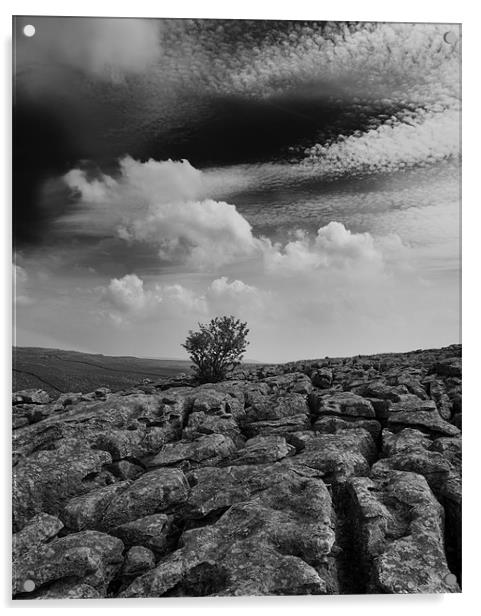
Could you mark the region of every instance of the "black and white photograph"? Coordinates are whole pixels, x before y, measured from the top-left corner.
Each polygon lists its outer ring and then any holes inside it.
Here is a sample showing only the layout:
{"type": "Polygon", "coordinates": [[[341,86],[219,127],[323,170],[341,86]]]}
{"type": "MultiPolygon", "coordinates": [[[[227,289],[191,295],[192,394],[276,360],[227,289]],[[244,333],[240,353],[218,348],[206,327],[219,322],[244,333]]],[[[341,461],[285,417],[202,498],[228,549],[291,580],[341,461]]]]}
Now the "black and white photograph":
{"type": "Polygon", "coordinates": [[[13,329],[12,340],[12,598],[23,601],[55,599],[155,599],[197,597],[433,594],[462,593],[461,152],[461,23],[145,17],[67,17],[19,15],[13,17],[12,122],[13,329]]]}

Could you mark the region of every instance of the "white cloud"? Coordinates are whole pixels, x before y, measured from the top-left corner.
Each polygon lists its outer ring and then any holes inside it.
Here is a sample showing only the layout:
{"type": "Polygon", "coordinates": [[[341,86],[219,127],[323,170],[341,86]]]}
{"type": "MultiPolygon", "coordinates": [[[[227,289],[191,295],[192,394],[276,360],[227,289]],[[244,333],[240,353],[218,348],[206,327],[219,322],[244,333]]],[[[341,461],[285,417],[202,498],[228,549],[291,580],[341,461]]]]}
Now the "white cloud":
{"type": "MultiPolygon", "coordinates": [[[[33,65],[48,66],[53,69],[59,66],[68,67],[85,72],[90,76],[117,81],[129,74],[142,72],[151,67],[159,55],[158,24],[155,20],[140,19],[36,17],[35,22],[37,31],[36,36],[30,39],[21,36],[17,36],[16,55],[16,70],[21,72],[33,65]]],[[[39,89],[47,89],[53,86],[52,75],[42,70],[43,84],[40,79],[35,79],[33,84],[24,80],[27,86],[39,89]]]]}
{"type": "Polygon", "coordinates": [[[237,279],[230,282],[226,276],[216,279],[211,283],[206,292],[206,299],[208,303],[210,315],[215,316],[221,314],[233,315],[240,318],[257,319],[268,309],[272,298],[272,294],[268,289],[270,281],[266,281],[262,290],[254,286],[237,279]]]}
{"type": "Polygon", "coordinates": [[[362,270],[370,275],[380,273],[389,263],[394,255],[399,256],[405,249],[398,236],[392,235],[381,238],[374,238],[368,233],[353,233],[341,223],[333,221],[323,227],[319,228],[314,240],[302,231],[297,232],[298,239],[287,243],[284,247],[279,243],[272,244],[268,239],[263,241],[264,249],[263,254],[265,267],[267,272],[289,275],[300,275],[314,271],[327,271],[331,272],[346,271],[354,271],[358,273],[362,270]]]}
{"type": "Polygon", "coordinates": [[[113,278],[107,287],[101,287],[100,302],[108,309],[101,309],[99,315],[109,317],[117,324],[125,324],[126,322],[163,317],[177,317],[183,314],[202,315],[206,310],[205,299],[179,284],[163,285],[156,283],[147,288],[143,285],[145,281],[135,274],[128,274],[121,278],[113,278]]]}
{"type": "Polygon", "coordinates": [[[317,144],[307,150],[305,164],[312,164],[323,177],[334,178],[349,174],[350,176],[395,171],[422,165],[428,165],[451,159],[456,159],[460,154],[460,114],[458,110],[445,111],[438,113],[429,113],[419,109],[408,117],[405,113],[402,120],[394,118],[366,132],[359,132],[348,137],[341,136],[335,142],[326,144],[317,144]]]}
{"type": "Polygon", "coordinates": [[[215,269],[227,263],[253,255],[256,250],[256,242],[249,224],[233,205],[204,198],[206,187],[202,173],[192,167],[188,161],[175,162],[170,160],[161,162],[150,160],[144,163],[126,157],[120,163],[119,177],[115,179],[106,175],[91,180],[82,170],[74,169],[63,177],[67,185],[79,193],[84,209],[65,217],[63,223],[70,226],[90,228],[90,212],[97,217],[96,233],[111,233],[114,227],[118,236],[129,243],[142,242],[155,246],[162,260],[174,262],[185,262],[196,269],[215,269]]]}
{"type": "Polygon", "coordinates": [[[156,248],[161,260],[177,264],[186,264],[193,270],[215,271],[231,264],[248,260],[255,261],[263,260],[266,271],[299,271],[340,266],[357,261],[370,262],[373,268],[381,263],[380,240],[375,240],[368,234],[353,234],[340,223],[332,222],[318,230],[314,242],[300,230],[297,239],[286,244],[272,243],[269,239],[255,236],[248,221],[239,213],[234,205],[203,198],[210,185],[210,180],[186,161],[178,162],[171,161],[159,162],[151,160],[143,164],[128,157],[121,160],[119,178],[103,176],[89,180],[85,172],[77,169],[71,171],[63,178],[68,186],[78,192],[84,208],[63,218],[63,224],[73,226],[77,232],[80,227],[91,228],[91,214],[96,217],[96,232],[100,234],[116,233],[118,237],[128,243],[145,243],[156,248]]]}

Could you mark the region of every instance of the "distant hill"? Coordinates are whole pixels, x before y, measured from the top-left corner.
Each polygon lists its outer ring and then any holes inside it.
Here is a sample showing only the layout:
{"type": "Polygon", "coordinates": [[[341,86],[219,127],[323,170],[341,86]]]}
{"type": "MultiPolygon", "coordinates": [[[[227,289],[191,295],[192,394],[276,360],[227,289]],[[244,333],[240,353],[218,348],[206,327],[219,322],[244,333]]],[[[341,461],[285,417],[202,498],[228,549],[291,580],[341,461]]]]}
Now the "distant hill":
{"type": "Polygon", "coordinates": [[[13,369],[12,392],[28,388],[41,388],[54,396],[69,392],[88,392],[104,386],[116,391],[138,384],[145,378],[156,379],[163,377],[171,377],[190,370],[190,362],[170,359],[145,359],[127,356],[117,357],[45,348],[13,347],[13,369]]]}

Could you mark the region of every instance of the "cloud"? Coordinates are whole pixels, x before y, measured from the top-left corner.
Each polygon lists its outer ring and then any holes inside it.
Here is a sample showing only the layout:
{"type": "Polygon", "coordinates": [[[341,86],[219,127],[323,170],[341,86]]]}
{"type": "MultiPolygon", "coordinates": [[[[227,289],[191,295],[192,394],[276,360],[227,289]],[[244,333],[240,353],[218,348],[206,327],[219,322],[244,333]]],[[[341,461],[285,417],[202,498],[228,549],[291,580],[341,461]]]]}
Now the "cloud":
{"type": "MultiPolygon", "coordinates": [[[[204,198],[210,187],[210,178],[186,162],[148,160],[145,164],[127,157],[121,160],[118,178],[105,175],[91,179],[84,170],[74,169],[64,177],[64,181],[79,196],[81,208],[63,218],[63,224],[77,231],[91,228],[91,216],[96,218],[95,232],[101,235],[113,233],[128,245],[139,243],[155,246],[161,262],[186,266],[192,270],[214,271],[241,263],[252,262],[270,272],[293,273],[316,269],[368,266],[373,273],[384,266],[382,249],[399,250],[401,245],[400,239],[393,235],[375,239],[367,233],[353,233],[341,223],[333,221],[318,229],[314,240],[302,230],[298,230],[296,240],[283,244],[254,234],[248,221],[239,213],[234,205],[204,198]]],[[[229,293],[240,292],[239,288],[229,287],[229,293]]]]}
{"type": "Polygon", "coordinates": [[[180,317],[187,317],[193,320],[200,318],[209,318],[221,314],[233,314],[245,317],[257,314],[264,306],[269,294],[238,279],[231,281],[225,276],[215,279],[201,291],[197,292],[181,284],[161,284],[153,281],[147,286],[144,280],[135,274],[128,274],[121,278],[111,279],[108,285],[100,288],[98,296],[100,308],[97,312],[99,316],[108,318],[119,325],[141,321],[155,321],[161,318],[176,319],[180,317]]]}
{"type": "Polygon", "coordinates": [[[40,17],[36,16],[33,20],[37,32],[33,38],[22,37],[21,29],[28,19],[17,19],[19,32],[16,41],[16,70],[20,75],[27,69],[40,66],[44,83],[39,79],[25,80],[26,87],[47,90],[54,85],[51,69],[67,67],[84,72],[91,77],[117,81],[130,74],[140,73],[150,68],[158,57],[160,49],[158,38],[158,21],[145,19],[85,18],[40,17]],[[46,70],[47,65],[51,71],[46,70]]]}
{"type": "Polygon", "coordinates": [[[188,161],[175,162],[170,160],[161,162],[150,160],[143,163],[127,157],[120,161],[120,171],[117,179],[103,174],[98,178],[88,178],[85,171],[74,169],[64,176],[64,181],[80,198],[83,209],[65,216],[62,222],[71,228],[88,230],[91,226],[90,215],[96,215],[96,233],[105,234],[115,230],[116,235],[128,243],[140,242],[156,246],[161,260],[176,263],[184,262],[197,269],[213,269],[236,260],[250,256],[256,251],[256,242],[249,223],[237,210],[234,205],[203,198],[206,188],[202,173],[191,166],[188,161]]]}
{"type": "Polygon", "coordinates": [[[363,270],[368,272],[371,276],[380,273],[392,259],[395,252],[397,258],[405,249],[399,237],[395,235],[391,235],[380,238],[374,238],[368,233],[353,233],[341,223],[333,221],[324,226],[319,228],[316,235],[313,239],[307,234],[301,230],[296,231],[297,238],[283,246],[279,243],[273,243],[268,240],[264,240],[264,264],[267,272],[289,275],[301,275],[314,271],[323,272],[354,271],[359,272],[363,270]]]}
{"type": "Polygon", "coordinates": [[[458,158],[460,154],[460,114],[458,110],[443,111],[439,113],[429,113],[420,108],[411,114],[404,114],[402,121],[393,117],[377,127],[365,132],[358,131],[349,137],[341,136],[333,143],[317,144],[306,150],[305,163],[312,165],[326,179],[333,179],[347,175],[352,176],[398,171],[418,166],[424,166],[458,158]]]}
{"type": "Polygon", "coordinates": [[[100,301],[102,305],[108,307],[100,310],[99,314],[109,318],[119,325],[131,321],[143,320],[162,317],[178,317],[183,314],[198,315],[205,313],[206,309],[205,299],[179,284],[163,285],[156,283],[149,288],[144,287],[144,280],[135,274],[128,274],[121,278],[113,278],[107,287],[101,287],[100,301]]]}

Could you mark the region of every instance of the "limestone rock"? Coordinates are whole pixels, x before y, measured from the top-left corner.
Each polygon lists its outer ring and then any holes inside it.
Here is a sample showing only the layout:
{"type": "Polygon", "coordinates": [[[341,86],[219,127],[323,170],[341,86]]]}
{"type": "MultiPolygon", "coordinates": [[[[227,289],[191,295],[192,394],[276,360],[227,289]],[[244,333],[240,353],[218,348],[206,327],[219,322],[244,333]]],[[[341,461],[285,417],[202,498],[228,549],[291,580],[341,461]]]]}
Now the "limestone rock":
{"type": "Polygon", "coordinates": [[[312,412],[318,415],[333,415],[374,419],[376,418],[375,412],[371,403],[364,398],[350,392],[338,392],[327,395],[314,393],[309,395],[309,402],[312,412]]]}
{"type": "Polygon", "coordinates": [[[303,465],[322,472],[325,479],[328,483],[342,483],[352,476],[369,474],[369,464],[375,456],[375,446],[371,436],[365,429],[354,429],[346,430],[333,434],[321,434],[306,441],[304,449],[293,458],[289,458],[285,462],[294,466],[303,465]]]}
{"type": "Polygon", "coordinates": [[[373,474],[372,478],[358,477],[350,479],[347,485],[350,497],[351,523],[357,530],[359,556],[364,564],[366,593],[446,593],[459,592],[457,584],[449,585],[450,573],[444,552],[443,529],[443,509],[434,497],[424,478],[417,474],[399,471],[387,471],[373,474]]]}
{"type": "Polygon", "coordinates": [[[60,519],[54,516],[44,513],[39,513],[32,518],[24,527],[22,530],[14,534],[12,540],[12,549],[14,558],[24,552],[34,548],[39,545],[55,537],[64,526],[60,519]]]}
{"type": "Polygon", "coordinates": [[[31,598],[42,600],[61,599],[98,599],[103,597],[93,586],[83,583],[70,582],[63,580],[59,580],[46,588],[42,589],[31,598]]]}
{"type": "Polygon", "coordinates": [[[316,388],[323,389],[327,389],[331,387],[333,379],[333,374],[331,369],[327,368],[323,368],[314,371],[311,375],[311,379],[312,383],[316,388]]]}
{"type": "Polygon", "coordinates": [[[192,441],[180,441],[165,445],[159,453],[147,462],[147,466],[151,468],[162,466],[180,466],[184,469],[196,464],[208,464],[213,466],[223,459],[226,458],[236,450],[235,444],[230,438],[221,434],[212,434],[202,436],[192,441]]]}
{"type": "MultiPolygon", "coordinates": [[[[238,500],[213,524],[184,532],[181,539],[181,547],[161,562],[158,567],[138,578],[121,594],[125,597],[148,596],[184,596],[298,594],[323,594],[337,591],[335,572],[332,567],[332,550],[335,539],[332,508],[329,493],[321,480],[275,464],[270,470],[272,486],[267,487],[267,474],[250,483],[250,490],[237,492],[238,500]],[[245,494],[249,500],[241,502],[245,494]],[[258,491],[262,484],[267,489],[258,491]]],[[[217,489],[217,497],[222,498],[226,494],[217,489]]],[[[244,467],[237,467],[237,471],[245,475],[244,467]]],[[[207,469],[203,469],[199,474],[206,475],[207,469]]],[[[234,484],[230,482],[232,498],[234,484]]]]}
{"type": "Polygon", "coordinates": [[[281,395],[257,396],[254,399],[250,398],[250,404],[246,410],[246,422],[252,422],[280,419],[308,413],[308,408],[306,402],[305,396],[295,393],[281,395]]]}
{"type": "Polygon", "coordinates": [[[14,405],[19,404],[47,404],[50,400],[50,395],[46,392],[40,389],[26,389],[24,390],[18,391],[12,394],[12,402],[14,405]]]}
{"type": "Polygon", "coordinates": [[[67,527],[75,531],[102,529],[102,521],[105,510],[113,498],[127,489],[131,483],[130,481],[125,481],[92,490],[87,493],[72,499],[65,506],[62,517],[67,527]]]}
{"type": "Polygon", "coordinates": [[[141,546],[133,546],[127,551],[122,569],[121,574],[126,577],[136,576],[145,572],[151,569],[155,566],[155,557],[152,551],[145,547],[141,546]]]}
{"type": "Polygon", "coordinates": [[[245,447],[232,454],[227,461],[224,461],[224,465],[271,464],[295,453],[295,448],[287,443],[285,438],[280,436],[270,435],[272,436],[258,436],[248,440],[245,444],[245,447]]]}
{"type": "Polygon", "coordinates": [[[462,373],[462,361],[460,357],[450,357],[442,360],[434,364],[433,369],[434,372],[442,376],[455,377],[461,377],[462,373]]]}
{"type": "Polygon", "coordinates": [[[232,417],[211,415],[202,412],[194,412],[189,415],[188,421],[182,433],[183,438],[189,440],[194,440],[206,434],[220,434],[229,437],[236,444],[242,442],[242,435],[238,423],[232,417]]]}
{"type": "Polygon", "coordinates": [[[246,435],[250,438],[260,435],[266,436],[269,435],[284,435],[290,432],[293,432],[305,429],[311,426],[308,416],[304,414],[300,414],[275,420],[269,420],[253,422],[246,425],[244,430],[246,435]]]}
{"type": "Polygon", "coordinates": [[[326,434],[335,433],[345,430],[362,428],[369,432],[374,440],[377,440],[381,433],[381,424],[376,420],[365,419],[361,418],[356,420],[334,416],[325,416],[317,419],[313,425],[313,430],[317,432],[326,434]]]}
{"type": "Polygon", "coordinates": [[[64,578],[76,578],[78,582],[90,585],[104,595],[108,585],[115,575],[123,562],[122,550],[123,546],[122,542],[118,539],[102,533],[91,531],[85,531],[56,539],[47,544],[35,547],[31,550],[24,553],[16,563],[13,572],[13,594],[24,593],[26,580],[32,581],[37,588],[47,583],[64,578]]]}
{"type": "Polygon", "coordinates": [[[126,546],[143,546],[157,553],[163,553],[168,545],[168,537],[172,524],[172,517],[160,513],[146,516],[121,525],[111,530],[111,534],[120,538],[126,546]]]}
{"type": "Polygon", "coordinates": [[[184,475],[180,470],[172,468],[161,468],[144,474],[124,491],[113,498],[107,508],[102,518],[103,527],[109,529],[154,513],[161,512],[181,503],[187,499],[189,487],[184,475]]]}
{"type": "Polygon", "coordinates": [[[111,456],[106,451],[97,451],[79,446],[69,449],[58,449],[38,452],[18,463],[13,469],[13,518],[14,528],[20,530],[35,513],[45,512],[54,515],[60,514],[66,502],[72,497],[89,491],[94,485],[89,481],[91,477],[100,473],[104,464],[111,462],[111,456]]]}

